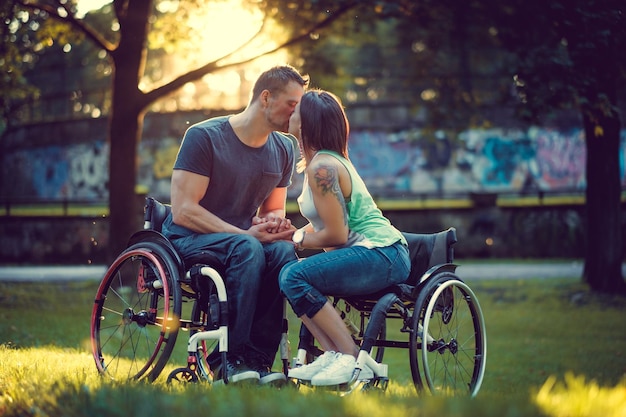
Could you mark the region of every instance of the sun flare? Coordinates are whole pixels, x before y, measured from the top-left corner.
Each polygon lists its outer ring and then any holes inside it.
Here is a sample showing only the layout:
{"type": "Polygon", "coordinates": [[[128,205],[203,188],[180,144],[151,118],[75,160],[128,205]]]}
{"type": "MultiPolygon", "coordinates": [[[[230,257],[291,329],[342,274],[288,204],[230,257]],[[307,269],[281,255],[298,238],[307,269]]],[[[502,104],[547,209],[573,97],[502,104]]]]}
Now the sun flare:
{"type": "Polygon", "coordinates": [[[223,57],[244,44],[258,32],[262,24],[263,16],[260,10],[243,9],[240,0],[229,0],[222,2],[214,2],[200,12],[189,17],[187,24],[191,35],[197,40],[198,53],[195,59],[206,61],[217,59],[223,57]]]}
{"type": "MultiPolygon", "coordinates": [[[[191,49],[185,49],[184,53],[175,53],[167,59],[172,62],[163,68],[164,78],[178,75],[182,68],[195,68],[217,60],[221,63],[235,62],[248,59],[276,47],[276,41],[261,32],[264,16],[259,8],[244,7],[241,0],[225,0],[219,1],[207,2],[206,7],[198,8],[185,23],[191,40],[191,49]],[[165,74],[171,70],[173,74],[165,74]]],[[[209,73],[200,80],[189,84],[179,91],[177,100],[162,104],[168,108],[187,109],[207,108],[222,109],[236,109],[244,107],[247,103],[252,80],[256,79],[259,73],[269,67],[286,61],[287,52],[279,51],[259,58],[240,67],[236,66],[223,71],[209,73]]],[[[167,7],[168,1],[160,3],[159,8],[167,7]]],[[[173,8],[176,2],[172,2],[173,8]]]]}
{"type": "Polygon", "coordinates": [[[91,11],[100,9],[105,5],[112,2],[112,0],[81,0],[76,3],[77,11],[76,16],[79,18],[83,18],[85,14],[91,11]]]}
{"type": "MultiPolygon", "coordinates": [[[[266,34],[260,33],[264,18],[263,12],[258,8],[244,6],[243,0],[223,0],[219,1],[205,1],[203,6],[195,8],[185,21],[179,23],[185,27],[188,39],[160,63],[160,77],[153,79],[143,78],[140,86],[141,90],[148,90],[187,71],[217,60],[223,63],[246,60],[276,47],[276,41],[266,34]]],[[[225,109],[239,109],[247,104],[252,81],[267,67],[287,62],[287,52],[278,51],[255,60],[240,67],[235,66],[226,70],[209,73],[200,80],[188,84],[172,96],[155,104],[152,110],[161,111],[189,110],[202,108],[225,109]]],[[[113,1],[111,0],[80,0],[77,4],[77,17],[82,18],[86,13],[99,9],[113,1]]],[[[162,0],[154,3],[160,13],[175,13],[181,5],[181,1],[171,0],[162,0]]]]}

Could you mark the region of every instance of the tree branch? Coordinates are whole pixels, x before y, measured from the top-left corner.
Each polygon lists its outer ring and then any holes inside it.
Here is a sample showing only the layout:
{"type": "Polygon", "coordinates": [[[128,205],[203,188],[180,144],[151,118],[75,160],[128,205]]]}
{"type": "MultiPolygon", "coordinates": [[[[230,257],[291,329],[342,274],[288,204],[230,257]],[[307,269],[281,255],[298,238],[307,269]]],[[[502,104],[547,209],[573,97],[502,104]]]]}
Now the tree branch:
{"type": "MultiPolygon", "coordinates": [[[[304,31],[299,35],[292,38],[272,49],[246,59],[221,65],[219,63],[242,49],[254,39],[253,37],[234,51],[220,58],[206,64],[194,70],[192,70],[157,88],[144,94],[142,108],[145,108],[158,99],[174,92],[189,82],[196,81],[208,73],[233,67],[248,63],[262,57],[300,42],[310,37],[310,34],[331,24],[347,12],[358,5],[358,1],[353,1],[342,6],[331,15],[304,31]]],[[[261,32],[262,28],[257,34],[261,32]]]]}
{"type": "Polygon", "coordinates": [[[36,1],[20,0],[16,0],[22,7],[33,10],[43,10],[56,20],[69,25],[73,27],[82,33],[99,47],[110,53],[114,51],[116,47],[116,44],[110,42],[80,20],[75,18],[75,16],[61,1],[57,0],[57,4],[67,13],[67,16],[61,16],[56,8],[50,5],[37,3],[36,1]]]}

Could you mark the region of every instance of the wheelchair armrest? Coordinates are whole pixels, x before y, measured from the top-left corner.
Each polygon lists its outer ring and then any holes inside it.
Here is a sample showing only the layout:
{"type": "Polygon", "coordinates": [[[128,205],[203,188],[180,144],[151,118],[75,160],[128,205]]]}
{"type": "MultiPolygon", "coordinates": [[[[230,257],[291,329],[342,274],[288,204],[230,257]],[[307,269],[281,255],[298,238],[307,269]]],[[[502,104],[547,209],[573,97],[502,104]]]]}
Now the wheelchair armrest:
{"type": "Polygon", "coordinates": [[[160,232],[162,229],[162,225],[164,221],[171,211],[171,206],[163,204],[152,197],[146,197],[146,204],[144,208],[144,229],[148,229],[158,231],[160,232]]]}

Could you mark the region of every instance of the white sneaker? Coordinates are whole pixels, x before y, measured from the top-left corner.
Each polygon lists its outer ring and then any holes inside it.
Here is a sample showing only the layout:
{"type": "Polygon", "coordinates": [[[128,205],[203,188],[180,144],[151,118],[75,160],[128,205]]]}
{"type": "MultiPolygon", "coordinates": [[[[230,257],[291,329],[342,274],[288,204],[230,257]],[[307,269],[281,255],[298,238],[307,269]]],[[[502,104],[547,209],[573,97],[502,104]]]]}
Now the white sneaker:
{"type": "Polygon", "coordinates": [[[342,355],[333,351],[328,351],[316,358],[312,363],[304,365],[294,368],[290,369],[288,373],[288,377],[307,381],[311,380],[316,374],[334,362],[335,359],[342,355]]]}
{"type": "Polygon", "coordinates": [[[316,386],[323,386],[344,384],[350,381],[354,372],[356,364],[356,360],[351,354],[338,354],[339,356],[328,366],[313,376],[311,380],[311,385],[316,386]]]}

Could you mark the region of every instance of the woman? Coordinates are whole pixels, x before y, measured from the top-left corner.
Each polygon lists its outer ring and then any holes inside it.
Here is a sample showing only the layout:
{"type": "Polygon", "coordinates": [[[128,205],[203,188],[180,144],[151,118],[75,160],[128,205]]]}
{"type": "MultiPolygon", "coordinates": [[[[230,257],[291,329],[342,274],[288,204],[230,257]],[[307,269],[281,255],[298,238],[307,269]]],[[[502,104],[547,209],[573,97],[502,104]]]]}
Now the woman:
{"type": "MultiPolygon", "coordinates": [[[[289,377],[309,381],[314,385],[334,385],[348,382],[352,377],[359,349],[339,315],[326,296],[354,296],[370,294],[406,280],[411,269],[406,241],[402,234],[382,215],[348,157],[349,124],[339,99],[331,93],[319,89],[305,93],[290,119],[290,131],[298,140],[302,157],[297,170],[305,173],[303,189],[298,201],[302,215],[311,223],[294,232],[292,240],[298,249],[318,248],[326,251],[285,265],[279,276],[280,287],[294,310],[316,339],[325,352],[313,363],[289,370],[289,377]]],[[[359,379],[372,378],[372,371],[364,366],[359,379]]]]}

